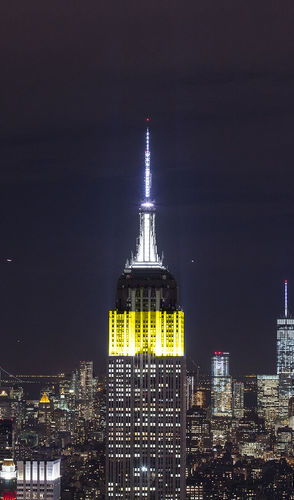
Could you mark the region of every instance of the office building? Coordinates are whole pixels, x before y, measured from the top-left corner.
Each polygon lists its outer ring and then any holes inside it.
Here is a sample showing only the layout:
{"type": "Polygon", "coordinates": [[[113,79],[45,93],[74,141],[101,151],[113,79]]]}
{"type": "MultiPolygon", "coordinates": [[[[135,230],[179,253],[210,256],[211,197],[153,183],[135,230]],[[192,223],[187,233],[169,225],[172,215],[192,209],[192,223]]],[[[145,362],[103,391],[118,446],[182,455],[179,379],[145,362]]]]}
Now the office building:
{"type": "Polygon", "coordinates": [[[293,388],[294,366],[294,320],[290,316],[288,306],[288,282],[285,280],[284,287],[284,313],[282,317],[277,320],[277,373],[279,377],[279,405],[280,409],[279,414],[281,418],[287,418],[288,410],[288,405],[290,397],[294,394],[293,388]]]}
{"type": "Polygon", "coordinates": [[[229,371],[229,353],[227,352],[216,351],[212,357],[211,370],[211,398],[212,416],[223,417],[232,417],[232,380],[229,371]]]}
{"type": "Polygon", "coordinates": [[[195,378],[194,374],[190,373],[188,373],[186,377],[186,409],[188,410],[194,405],[195,387],[195,378]]]}
{"type": "Polygon", "coordinates": [[[0,461],[11,458],[13,456],[14,434],[14,423],[13,419],[1,419],[0,422],[0,461]]]}
{"type": "Polygon", "coordinates": [[[258,415],[264,419],[266,428],[269,429],[273,428],[279,415],[279,375],[257,375],[257,401],[258,415]]]}
{"type": "Polygon", "coordinates": [[[45,461],[17,461],[17,500],[60,500],[60,483],[61,479],[60,472],[60,459],[55,460],[45,461]]]}
{"type": "Polygon", "coordinates": [[[80,416],[86,420],[91,420],[93,416],[93,361],[80,361],[79,378],[79,410],[80,416]]]}
{"type": "Polygon", "coordinates": [[[185,386],[184,327],[184,314],[179,305],[177,284],[173,276],[165,267],[157,251],[155,227],[155,205],[151,197],[151,182],[149,136],[149,128],[146,134],[145,165],[145,198],[140,207],[140,229],[136,253],[126,265],[123,273],[118,281],[116,297],[116,307],[109,314],[108,404],[107,415],[107,499],[184,500],[185,496],[185,413],[186,409],[185,386]]]}
{"type": "Polygon", "coordinates": [[[244,383],[235,381],[233,382],[232,405],[233,416],[236,418],[243,418],[244,416],[244,383]]]}
{"type": "Polygon", "coordinates": [[[187,421],[186,428],[186,436],[187,456],[189,456],[190,462],[194,463],[193,459],[197,457],[200,453],[206,453],[211,449],[212,445],[211,423],[207,416],[207,413],[205,409],[195,406],[187,410],[186,421],[187,421]]]}

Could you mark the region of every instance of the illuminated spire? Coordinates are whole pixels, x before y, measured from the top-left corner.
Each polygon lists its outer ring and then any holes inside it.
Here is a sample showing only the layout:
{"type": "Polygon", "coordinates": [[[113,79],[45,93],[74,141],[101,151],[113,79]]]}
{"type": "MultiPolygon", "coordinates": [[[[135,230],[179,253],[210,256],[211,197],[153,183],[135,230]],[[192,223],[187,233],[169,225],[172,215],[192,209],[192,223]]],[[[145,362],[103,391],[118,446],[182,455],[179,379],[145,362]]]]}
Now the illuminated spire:
{"type": "Polygon", "coordinates": [[[50,401],[46,393],[44,391],[43,395],[40,400],[40,403],[50,403],[50,401]]]}
{"type": "Polygon", "coordinates": [[[284,310],[285,318],[289,317],[288,316],[288,284],[287,280],[285,280],[284,285],[284,310]]]}
{"type": "MultiPolygon", "coordinates": [[[[126,267],[137,268],[163,268],[162,261],[159,257],[157,251],[155,227],[155,208],[154,201],[151,200],[151,181],[152,177],[151,170],[150,135],[149,126],[146,130],[145,157],[145,174],[144,181],[145,185],[144,196],[144,200],[140,206],[140,231],[137,243],[136,253],[135,257],[132,256],[130,264],[127,262],[126,267]]],[[[150,120],[148,117],[147,121],[149,125],[150,120]]]]}
{"type": "MultiPolygon", "coordinates": [[[[150,199],[151,189],[151,181],[150,160],[150,136],[149,127],[147,127],[146,134],[145,158],[145,201],[147,201],[150,199]]],[[[147,118],[148,123],[149,122],[149,118],[147,118]]]]}

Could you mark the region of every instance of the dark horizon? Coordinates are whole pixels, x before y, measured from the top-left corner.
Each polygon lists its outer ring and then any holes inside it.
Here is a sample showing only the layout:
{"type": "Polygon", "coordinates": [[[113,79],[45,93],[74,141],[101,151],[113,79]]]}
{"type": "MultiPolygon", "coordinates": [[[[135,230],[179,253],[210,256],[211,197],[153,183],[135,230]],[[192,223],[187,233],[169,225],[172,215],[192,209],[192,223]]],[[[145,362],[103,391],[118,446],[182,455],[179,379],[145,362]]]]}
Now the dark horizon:
{"type": "Polygon", "coordinates": [[[0,364],[11,373],[52,373],[74,369],[80,359],[93,359],[96,372],[106,365],[108,308],[114,307],[115,286],[126,260],[134,250],[139,225],[138,210],[143,188],[144,136],[146,115],[151,115],[151,164],[153,175],[153,191],[157,206],[157,240],[159,252],[164,251],[166,264],[178,282],[186,321],[186,352],[209,374],[210,358],[214,350],[230,351],[230,372],[236,376],[248,373],[275,373],[276,343],[276,319],[283,311],[283,281],[289,279],[289,310],[294,311],[293,223],[294,219],[293,192],[294,69],[293,16],[290,1],[278,6],[264,2],[242,5],[230,1],[224,6],[213,0],[189,3],[179,9],[174,3],[149,3],[148,9],[131,2],[116,8],[91,2],[73,7],[46,5],[31,1],[2,7],[0,57],[2,62],[0,136],[1,152],[0,195],[2,247],[0,257],[2,276],[0,289],[1,305],[2,356],[0,364]]]}

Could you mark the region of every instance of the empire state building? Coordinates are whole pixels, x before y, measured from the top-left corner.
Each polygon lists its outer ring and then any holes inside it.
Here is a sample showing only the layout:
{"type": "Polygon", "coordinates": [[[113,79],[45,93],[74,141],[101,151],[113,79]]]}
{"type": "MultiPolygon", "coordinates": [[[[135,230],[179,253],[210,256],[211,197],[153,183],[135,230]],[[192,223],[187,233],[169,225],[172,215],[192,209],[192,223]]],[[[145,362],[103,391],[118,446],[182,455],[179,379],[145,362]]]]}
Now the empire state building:
{"type": "Polygon", "coordinates": [[[139,210],[140,226],[136,252],[127,263],[123,272],[118,281],[115,308],[109,311],[108,403],[107,420],[107,449],[106,486],[108,499],[126,499],[183,500],[185,496],[185,377],[186,370],[184,352],[184,313],[179,305],[177,284],[174,278],[164,265],[158,254],[156,240],[155,222],[156,208],[151,193],[150,132],[147,127],[145,151],[145,195],[139,210]]]}

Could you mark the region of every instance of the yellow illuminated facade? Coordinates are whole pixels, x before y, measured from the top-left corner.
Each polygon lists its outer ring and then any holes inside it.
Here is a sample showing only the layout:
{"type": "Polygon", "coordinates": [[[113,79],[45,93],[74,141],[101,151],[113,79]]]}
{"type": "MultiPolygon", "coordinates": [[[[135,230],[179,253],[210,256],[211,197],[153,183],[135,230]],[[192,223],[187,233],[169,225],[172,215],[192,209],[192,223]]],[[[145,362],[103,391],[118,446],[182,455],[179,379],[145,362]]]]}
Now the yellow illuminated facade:
{"type": "Polygon", "coordinates": [[[132,356],[139,353],[146,353],[158,356],[184,356],[184,315],[183,311],[126,311],[120,312],[116,310],[109,310],[109,355],[115,355],[132,356]]]}
{"type": "Polygon", "coordinates": [[[50,403],[50,401],[46,393],[44,391],[43,395],[40,400],[40,403],[50,403]]]}

